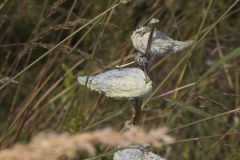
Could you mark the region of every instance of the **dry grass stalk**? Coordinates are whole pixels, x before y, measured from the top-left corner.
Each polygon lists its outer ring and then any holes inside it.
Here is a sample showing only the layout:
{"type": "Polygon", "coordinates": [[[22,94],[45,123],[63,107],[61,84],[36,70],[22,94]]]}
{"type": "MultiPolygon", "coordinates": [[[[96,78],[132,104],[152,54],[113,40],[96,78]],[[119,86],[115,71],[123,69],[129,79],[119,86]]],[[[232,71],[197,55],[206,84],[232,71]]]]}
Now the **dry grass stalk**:
{"type": "Polygon", "coordinates": [[[67,0],[56,0],[50,8],[49,8],[47,17],[49,17],[55,13],[60,6],[62,4],[67,0]]]}
{"type": "Polygon", "coordinates": [[[167,135],[166,136],[167,128],[159,128],[151,130],[147,132],[140,128],[135,127],[123,133],[118,132],[108,128],[91,132],[88,132],[76,135],[63,134],[47,133],[41,133],[33,138],[29,144],[16,144],[13,148],[0,151],[0,160],[40,160],[47,159],[56,160],[64,156],[67,156],[71,158],[75,156],[77,152],[86,152],[92,155],[95,153],[95,144],[101,144],[113,146],[119,146],[124,147],[133,144],[143,144],[148,143],[153,145],[157,147],[161,147],[162,142],[167,143],[173,142],[173,138],[167,135]]]}
{"type": "Polygon", "coordinates": [[[53,26],[49,26],[45,28],[43,28],[36,34],[34,39],[31,41],[35,42],[38,41],[42,39],[47,35],[51,33],[53,32],[51,31],[56,31],[64,29],[65,30],[71,29],[72,28],[78,25],[83,24],[87,22],[87,19],[77,19],[73,21],[64,22],[66,23],[58,24],[53,26]]]}

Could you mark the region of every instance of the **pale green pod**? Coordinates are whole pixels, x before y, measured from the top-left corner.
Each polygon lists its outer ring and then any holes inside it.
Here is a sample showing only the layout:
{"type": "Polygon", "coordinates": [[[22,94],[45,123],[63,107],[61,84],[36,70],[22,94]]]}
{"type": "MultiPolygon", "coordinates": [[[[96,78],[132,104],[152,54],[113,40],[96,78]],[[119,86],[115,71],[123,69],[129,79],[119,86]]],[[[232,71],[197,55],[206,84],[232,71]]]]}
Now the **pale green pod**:
{"type": "Polygon", "coordinates": [[[139,146],[139,148],[137,145],[133,146],[129,148],[117,151],[114,155],[113,160],[165,160],[165,159],[157,155],[150,151],[145,150],[142,146],[139,146]]]}
{"type": "MultiPolygon", "coordinates": [[[[152,82],[145,74],[141,69],[135,68],[123,68],[121,69],[116,69],[112,70],[99,74],[95,76],[89,76],[87,87],[91,89],[92,90],[102,93],[108,97],[111,97],[117,99],[129,99],[131,100],[137,98],[143,98],[150,94],[152,90],[152,82]]],[[[85,84],[87,80],[87,76],[81,76],[83,77],[78,77],[78,81],[81,85],[85,85],[85,84]]]]}
{"type": "MultiPolygon", "coordinates": [[[[180,41],[174,40],[170,38],[164,34],[159,31],[155,29],[154,34],[153,32],[153,37],[150,52],[151,50],[150,54],[153,56],[162,56],[169,53],[175,53],[184,49],[190,46],[193,42],[192,40],[186,41],[180,41]]],[[[151,28],[147,27],[141,27],[133,32],[131,38],[133,45],[136,49],[142,53],[145,53],[147,46],[148,41],[150,34],[151,28]]]]}

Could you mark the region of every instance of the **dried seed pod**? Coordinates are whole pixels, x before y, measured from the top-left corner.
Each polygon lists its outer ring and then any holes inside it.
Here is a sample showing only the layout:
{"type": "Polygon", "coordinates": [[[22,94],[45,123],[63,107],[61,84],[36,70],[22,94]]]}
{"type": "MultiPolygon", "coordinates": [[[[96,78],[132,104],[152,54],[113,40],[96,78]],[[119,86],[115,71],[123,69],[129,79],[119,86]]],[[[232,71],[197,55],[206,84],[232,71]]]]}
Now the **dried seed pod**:
{"type": "MultiPolygon", "coordinates": [[[[121,69],[116,69],[112,70],[99,74],[95,76],[89,76],[87,87],[98,92],[103,93],[108,97],[111,97],[117,99],[130,99],[130,100],[138,98],[143,98],[152,92],[152,82],[142,70],[137,68],[123,68],[121,69]]],[[[87,76],[82,76],[84,77],[78,77],[78,80],[80,84],[85,85],[85,84],[87,80],[87,76]]]]}
{"type": "MultiPolygon", "coordinates": [[[[182,50],[190,46],[193,42],[192,40],[186,41],[180,41],[174,40],[170,38],[164,34],[159,31],[155,29],[153,36],[150,52],[151,56],[162,56],[168,53],[174,53],[182,50]]],[[[142,53],[145,53],[147,47],[148,39],[150,35],[151,28],[147,27],[141,27],[133,32],[131,38],[133,45],[136,49],[142,53]]]]}
{"type": "Polygon", "coordinates": [[[133,146],[130,146],[132,147],[125,149],[115,152],[113,159],[114,160],[166,160],[164,159],[150,151],[149,149],[148,151],[148,147],[137,145],[133,146]]]}

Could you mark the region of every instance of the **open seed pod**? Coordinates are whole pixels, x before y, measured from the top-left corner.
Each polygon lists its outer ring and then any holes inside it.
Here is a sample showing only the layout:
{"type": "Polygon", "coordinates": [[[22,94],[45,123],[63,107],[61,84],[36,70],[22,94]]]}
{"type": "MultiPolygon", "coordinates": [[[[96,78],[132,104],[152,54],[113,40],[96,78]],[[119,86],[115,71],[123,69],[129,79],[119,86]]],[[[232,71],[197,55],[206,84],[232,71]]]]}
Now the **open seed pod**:
{"type": "MultiPolygon", "coordinates": [[[[174,40],[170,38],[164,34],[159,31],[155,29],[154,33],[153,34],[150,52],[151,56],[162,56],[168,53],[174,53],[182,50],[190,46],[193,42],[192,40],[186,41],[180,41],[174,40]]],[[[147,27],[141,27],[133,32],[131,38],[133,45],[136,49],[142,53],[145,53],[147,46],[149,35],[150,37],[151,28],[147,27]]]]}
{"type": "Polygon", "coordinates": [[[129,148],[117,151],[114,155],[113,160],[164,160],[166,159],[162,158],[159,156],[148,150],[145,146],[135,145],[129,148]]]}
{"type": "MultiPolygon", "coordinates": [[[[135,68],[124,68],[120,69],[116,69],[112,70],[99,74],[95,76],[89,76],[87,86],[89,88],[92,90],[102,93],[104,93],[107,97],[111,97],[117,99],[130,99],[130,100],[138,98],[143,98],[151,93],[152,89],[152,82],[149,78],[141,69],[135,68]]],[[[81,76],[83,77],[78,77],[78,81],[81,85],[85,85],[85,84],[87,80],[87,76],[81,76]]]]}

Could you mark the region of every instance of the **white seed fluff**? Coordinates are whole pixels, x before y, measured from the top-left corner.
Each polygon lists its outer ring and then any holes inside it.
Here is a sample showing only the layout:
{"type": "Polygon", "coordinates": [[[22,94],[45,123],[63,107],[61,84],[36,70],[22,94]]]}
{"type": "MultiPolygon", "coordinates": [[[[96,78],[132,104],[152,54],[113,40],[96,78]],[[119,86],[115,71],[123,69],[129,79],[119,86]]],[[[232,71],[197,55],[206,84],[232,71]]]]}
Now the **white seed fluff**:
{"type": "MultiPolygon", "coordinates": [[[[146,76],[142,70],[137,68],[123,68],[121,69],[116,69],[112,70],[99,74],[95,76],[89,76],[87,86],[89,88],[92,90],[102,93],[104,93],[107,97],[111,97],[117,99],[128,99],[143,98],[151,93],[152,89],[152,81],[147,77],[146,76]]],[[[81,76],[83,77],[78,77],[78,81],[81,85],[85,85],[85,84],[87,80],[87,76],[81,76]]]]}

